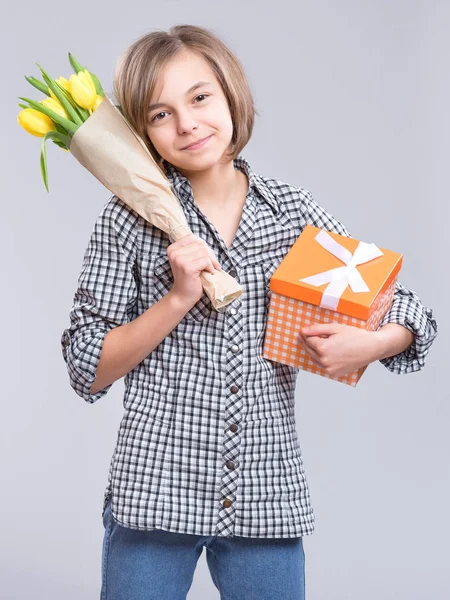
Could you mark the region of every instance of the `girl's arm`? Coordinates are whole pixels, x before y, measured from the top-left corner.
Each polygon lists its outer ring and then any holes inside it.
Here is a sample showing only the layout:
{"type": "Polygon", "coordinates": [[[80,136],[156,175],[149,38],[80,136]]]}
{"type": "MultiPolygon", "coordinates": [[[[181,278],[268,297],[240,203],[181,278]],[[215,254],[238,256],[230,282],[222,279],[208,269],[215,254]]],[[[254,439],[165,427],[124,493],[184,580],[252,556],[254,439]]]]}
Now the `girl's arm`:
{"type": "Polygon", "coordinates": [[[133,267],[137,253],[137,223],[138,215],[130,210],[121,200],[113,195],[105,205],[96,222],[85,253],[70,314],[70,326],[63,331],[61,339],[62,354],[67,366],[70,382],[75,392],[89,403],[93,403],[105,395],[112,383],[92,394],[91,385],[94,381],[105,337],[111,330],[132,320],[138,292],[137,282],[134,276],[133,267]]]}
{"type": "Polygon", "coordinates": [[[113,329],[106,335],[96,373],[96,378],[91,387],[90,394],[94,395],[131,371],[158,346],[163,339],[173,330],[184,317],[191,307],[191,304],[186,304],[169,290],[167,294],[138,317],[131,322],[113,329]]]}
{"type": "Polygon", "coordinates": [[[136,318],[135,306],[138,295],[138,282],[135,276],[134,269],[138,249],[137,230],[138,214],[132,211],[118,198],[113,196],[104,207],[95,224],[84,258],[70,315],[70,326],[64,330],[61,339],[63,357],[66,363],[71,384],[76,393],[89,403],[93,403],[106,394],[113,382],[129,372],[139,364],[183,318],[191,306],[186,306],[170,293],[153,305],[144,313],[136,318]]]}
{"type": "MultiPolygon", "coordinates": [[[[401,346],[408,338],[395,332],[381,332],[381,328],[390,323],[394,323],[406,329],[413,335],[411,344],[399,352],[388,357],[384,352],[384,358],[379,358],[380,362],[388,369],[397,374],[406,373],[419,370],[424,366],[426,357],[437,334],[437,323],[433,316],[432,310],[424,306],[415,292],[406,288],[398,280],[392,305],[380,324],[378,330],[383,336],[374,337],[377,341],[383,339],[385,351],[389,353],[401,346]]],[[[314,201],[310,192],[301,188],[299,192],[302,203],[303,221],[316,227],[350,237],[350,235],[345,226],[314,201]]]]}
{"type": "Polygon", "coordinates": [[[399,374],[417,371],[424,367],[426,357],[438,331],[437,324],[432,310],[424,306],[415,292],[404,287],[398,280],[392,305],[379,325],[378,331],[382,334],[382,329],[388,324],[395,323],[402,326],[415,335],[412,344],[402,352],[380,359],[381,363],[392,372],[399,374]]]}

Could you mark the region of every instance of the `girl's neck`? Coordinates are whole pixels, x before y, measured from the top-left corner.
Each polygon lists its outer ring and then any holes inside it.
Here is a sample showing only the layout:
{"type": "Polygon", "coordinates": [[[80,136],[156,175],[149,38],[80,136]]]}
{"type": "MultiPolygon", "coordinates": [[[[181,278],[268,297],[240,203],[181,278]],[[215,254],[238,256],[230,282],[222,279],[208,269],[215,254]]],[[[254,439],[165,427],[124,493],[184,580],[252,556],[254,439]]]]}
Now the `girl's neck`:
{"type": "Polygon", "coordinates": [[[234,162],[231,160],[226,163],[219,163],[204,171],[187,171],[178,169],[189,181],[191,186],[196,204],[201,208],[209,209],[214,208],[225,208],[228,206],[233,206],[245,190],[244,198],[248,187],[248,181],[246,175],[238,169],[234,169],[234,162]]]}

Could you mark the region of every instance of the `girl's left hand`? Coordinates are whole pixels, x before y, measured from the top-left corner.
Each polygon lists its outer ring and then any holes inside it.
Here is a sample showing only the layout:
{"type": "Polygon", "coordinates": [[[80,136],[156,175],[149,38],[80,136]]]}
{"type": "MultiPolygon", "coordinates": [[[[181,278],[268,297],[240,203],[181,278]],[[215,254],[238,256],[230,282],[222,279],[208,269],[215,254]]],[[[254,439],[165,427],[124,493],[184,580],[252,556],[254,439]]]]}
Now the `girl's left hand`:
{"type": "Polygon", "coordinates": [[[317,324],[301,329],[300,340],[303,346],[315,364],[324,369],[329,376],[339,376],[364,366],[378,359],[380,351],[377,333],[353,326],[334,323],[329,324],[317,324]]]}

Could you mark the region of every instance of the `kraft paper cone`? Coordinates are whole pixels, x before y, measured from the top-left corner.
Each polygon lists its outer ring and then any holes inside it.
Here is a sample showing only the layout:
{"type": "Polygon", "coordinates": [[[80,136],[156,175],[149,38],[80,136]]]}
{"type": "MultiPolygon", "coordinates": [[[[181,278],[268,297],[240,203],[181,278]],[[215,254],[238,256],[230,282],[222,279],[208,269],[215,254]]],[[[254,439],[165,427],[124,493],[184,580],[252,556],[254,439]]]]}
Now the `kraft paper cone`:
{"type": "MultiPolygon", "coordinates": [[[[173,242],[191,233],[189,226],[182,208],[171,188],[169,181],[154,159],[143,141],[134,131],[108,97],[106,96],[100,105],[79,128],[73,136],[70,143],[70,151],[79,162],[109,190],[150,223],[168,234],[173,242]]],[[[214,275],[204,270],[201,274],[203,288],[216,310],[224,307],[242,294],[242,288],[234,278],[222,271],[217,271],[214,275]]]]}

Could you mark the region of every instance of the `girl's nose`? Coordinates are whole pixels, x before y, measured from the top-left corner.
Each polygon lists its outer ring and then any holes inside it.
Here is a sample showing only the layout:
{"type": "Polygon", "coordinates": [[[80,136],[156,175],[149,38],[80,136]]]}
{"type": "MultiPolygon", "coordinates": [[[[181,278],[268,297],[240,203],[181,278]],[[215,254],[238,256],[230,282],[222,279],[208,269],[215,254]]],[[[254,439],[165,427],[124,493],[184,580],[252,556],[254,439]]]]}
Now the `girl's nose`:
{"type": "Polygon", "coordinates": [[[197,128],[197,122],[189,112],[185,112],[183,113],[179,113],[178,120],[178,132],[181,134],[188,133],[192,131],[197,128]]]}

